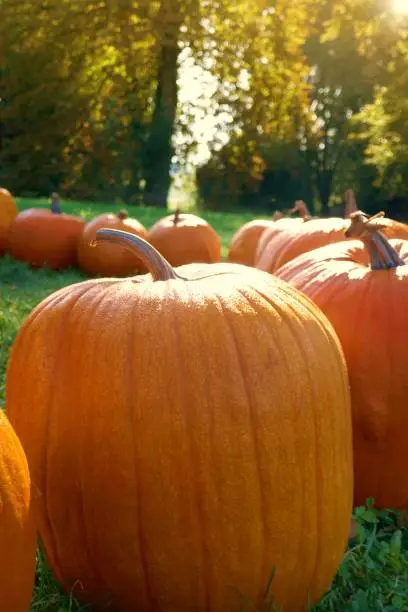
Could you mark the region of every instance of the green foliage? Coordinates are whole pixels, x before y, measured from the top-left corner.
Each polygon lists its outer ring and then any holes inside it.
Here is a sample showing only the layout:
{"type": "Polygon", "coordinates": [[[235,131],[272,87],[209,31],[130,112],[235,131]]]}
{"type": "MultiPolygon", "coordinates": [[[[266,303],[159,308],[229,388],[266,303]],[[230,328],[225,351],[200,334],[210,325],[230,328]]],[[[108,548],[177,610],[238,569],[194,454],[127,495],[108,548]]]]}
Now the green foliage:
{"type": "Polygon", "coordinates": [[[369,499],[367,507],[356,508],[354,514],[357,524],[357,536],[351,543],[331,589],[314,609],[317,612],[363,612],[404,611],[408,610],[408,529],[396,512],[387,512],[375,510],[369,499]]]}
{"type": "Polygon", "coordinates": [[[46,194],[55,189],[78,199],[121,200],[131,204],[165,205],[170,185],[169,170],[174,159],[182,166],[194,144],[191,132],[192,106],[178,104],[178,67],[187,60],[201,67],[214,81],[214,92],[202,110],[215,116],[221,129],[211,144],[212,159],[199,173],[200,197],[207,209],[229,204],[255,205],[259,200],[268,204],[303,197],[326,213],[348,186],[368,195],[374,177],[385,195],[405,194],[407,158],[407,21],[390,11],[391,0],[285,0],[246,2],[191,0],[130,0],[92,0],[85,5],[79,0],[44,1],[39,4],[33,0],[2,0],[0,7],[0,34],[3,52],[0,57],[0,181],[18,194],[46,194]],[[285,169],[272,153],[277,150],[290,151],[290,167],[285,169]],[[365,169],[366,160],[379,171],[377,177],[365,169]],[[183,138],[174,139],[176,126],[183,138]],[[291,179],[292,191],[284,184],[291,179]]]}

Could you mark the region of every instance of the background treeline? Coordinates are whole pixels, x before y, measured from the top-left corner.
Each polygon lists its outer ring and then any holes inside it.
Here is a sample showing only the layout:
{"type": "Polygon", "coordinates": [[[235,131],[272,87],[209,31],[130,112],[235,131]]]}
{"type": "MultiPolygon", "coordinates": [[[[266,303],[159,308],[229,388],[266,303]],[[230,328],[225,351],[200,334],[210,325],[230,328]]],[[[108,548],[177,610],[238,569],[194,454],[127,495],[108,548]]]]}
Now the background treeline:
{"type": "Polygon", "coordinates": [[[294,199],[301,197],[323,214],[334,214],[346,187],[355,188],[361,206],[369,212],[380,207],[398,217],[408,217],[408,20],[392,11],[392,0],[175,0],[0,0],[0,183],[19,195],[47,195],[56,189],[67,197],[163,206],[167,202],[172,170],[184,167],[195,144],[191,129],[193,108],[179,102],[180,65],[188,58],[211,74],[217,84],[208,111],[217,115],[221,134],[228,132],[229,140],[214,139],[210,160],[195,170],[199,204],[206,209],[250,208],[257,212],[291,205],[294,199]]]}

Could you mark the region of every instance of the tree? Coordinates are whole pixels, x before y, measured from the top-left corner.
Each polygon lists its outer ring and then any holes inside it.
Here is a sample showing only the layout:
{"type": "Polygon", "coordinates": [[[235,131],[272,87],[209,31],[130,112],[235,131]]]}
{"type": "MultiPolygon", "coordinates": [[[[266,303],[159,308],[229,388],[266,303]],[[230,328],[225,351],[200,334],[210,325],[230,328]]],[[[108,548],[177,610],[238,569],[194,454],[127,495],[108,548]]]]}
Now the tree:
{"type": "MultiPolygon", "coordinates": [[[[392,4],[389,0],[360,2],[356,0],[348,0],[344,9],[341,2],[337,2],[331,24],[331,38],[340,38],[346,28],[351,30],[357,43],[360,57],[364,63],[365,73],[372,83],[373,93],[371,100],[366,100],[352,120],[350,137],[353,143],[362,149],[364,161],[368,166],[360,174],[368,174],[382,197],[388,198],[394,207],[388,213],[401,215],[402,210],[397,210],[397,197],[408,196],[408,191],[405,186],[408,178],[408,132],[407,128],[408,110],[406,101],[408,93],[408,19],[395,14],[392,10],[392,4]]],[[[403,206],[408,207],[406,200],[403,206]]],[[[380,206],[384,207],[384,200],[380,206]]]]}

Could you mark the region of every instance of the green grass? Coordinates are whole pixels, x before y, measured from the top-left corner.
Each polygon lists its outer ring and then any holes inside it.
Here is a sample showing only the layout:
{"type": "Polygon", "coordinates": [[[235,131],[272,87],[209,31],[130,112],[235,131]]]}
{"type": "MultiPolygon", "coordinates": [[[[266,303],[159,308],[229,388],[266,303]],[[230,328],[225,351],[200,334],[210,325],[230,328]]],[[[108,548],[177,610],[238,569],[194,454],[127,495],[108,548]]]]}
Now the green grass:
{"type": "MultiPolygon", "coordinates": [[[[357,612],[408,611],[408,528],[400,525],[400,519],[394,512],[377,512],[370,506],[354,511],[359,527],[357,537],[351,542],[331,589],[319,604],[313,608],[314,612],[357,612]]],[[[57,289],[83,279],[83,275],[75,269],[58,273],[45,270],[33,270],[4,256],[0,261],[0,406],[4,404],[5,394],[5,371],[10,347],[23,320],[42,299],[57,289]]],[[[57,586],[39,551],[37,565],[37,579],[31,612],[78,612],[89,608],[82,607],[57,586]]],[[[215,226],[222,238],[224,255],[232,235],[241,224],[250,219],[250,214],[232,214],[212,213],[204,216],[215,226]]],[[[63,211],[84,215],[85,219],[105,210],[118,210],[119,206],[110,207],[98,204],[63,202],[63,211]]],[[[129,212],[148,227],[167,212],[163,210],[129,207],[129,212]]],[[[27,208],[31,206],[48,205],[46,200],[25,200],[19,202],[20,208],[27,208]]],[[[261,612],[273,612],[276,608],[267,593],[261,612]]],[[[255,608],[248,602],[244,602],[241,609],[249,612],[255,608]]]]}

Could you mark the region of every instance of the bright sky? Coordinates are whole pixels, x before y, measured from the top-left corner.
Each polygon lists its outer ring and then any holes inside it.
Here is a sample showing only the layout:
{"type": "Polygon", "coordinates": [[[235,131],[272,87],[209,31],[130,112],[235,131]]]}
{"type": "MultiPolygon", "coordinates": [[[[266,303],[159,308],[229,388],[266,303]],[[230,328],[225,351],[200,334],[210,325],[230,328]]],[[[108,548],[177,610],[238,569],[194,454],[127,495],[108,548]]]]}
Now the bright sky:
{"type": "MultiPolygon", "coordinates": [[[[179,82],[179,102],[180,108],[188,108],[192,115],[190,126],[195,140],[198,144],[195,152],[190,155],[190,161],[194,164],[200,164],[208,160],[210,156],[209,144],[213,142],[216,135],[218,141],[225,143],[229,140],[225,129],[220,128],[220,124],[225,126],[229,121],[229,116],[225,113],[216,117],[212,98],[216,90],[217,84],[216,78],[209,72],[196,65],[193,59],[188,52],[183,53],[180,59],[179,82]]],[[[175,138],[176,144],[184,142],[185,136],[179,133],[175,138]]]]}
{"type": "Polygon", "coordinates": [[[408,0],[392,0],[392,2],[393,10],[398,13],[403,14],[408,14],[408,0]]]}

